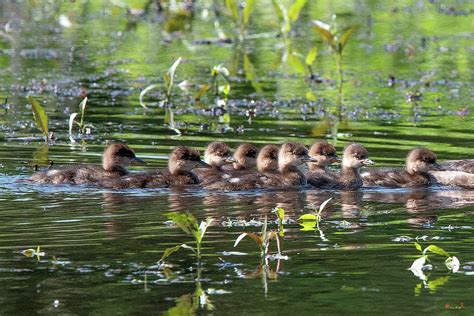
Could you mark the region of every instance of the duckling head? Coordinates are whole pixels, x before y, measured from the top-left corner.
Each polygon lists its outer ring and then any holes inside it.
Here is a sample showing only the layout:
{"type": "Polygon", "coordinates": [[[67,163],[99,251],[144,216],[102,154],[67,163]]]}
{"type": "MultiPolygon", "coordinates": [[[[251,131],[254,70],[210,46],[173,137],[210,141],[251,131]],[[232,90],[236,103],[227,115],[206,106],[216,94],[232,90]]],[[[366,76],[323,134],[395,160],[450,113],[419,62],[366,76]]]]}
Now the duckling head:
{"type": "Polygon", "coordinates": [[[201,160],[199,151],[193,149],[189,147],[179,146],[173,150],[173,151],[170,155],[168,162],[168,167],[171,174],[176,175],[183,173],[187,173],[191,171],[196,168],[211,168],[208,164],[201,160]]]}
{"type": "Polygon", "coordinates": [[[233,164],[233,168],[237,170],[247,169],[251,169],[256,167],[256,161],[258,152],[258,148],[250,144],[245,143],[238,146],[233,156],[236,162],[233,164]]]}
{"type": "Polygon", "coordinates": [[[308,163],[309,168],[314,167],[326,168],[332,163],[341,161],[341,159],[337,156],[335,147],[324,140],[320,140],[313,144],[310,148],[308,152],[309,156],[313,158],[315,162],[308,163]]]}
{"type": "Polygon", "coordinates": [[[406,160],[406,168],[407,172],[411,174],[418,173],[426,173],[431,170],[437,170],[441,171],[445,170],[437,163],[437,156],[430,150],[422,147],[418,147],[411,150],[408,154],[406,160]]]}
{"type": "Polygon", "coordinates": [[[142,165],[146,163],[144,161],[135,156],[135,152],[130,148],[126,145],[121,143],[113,143],[106,148],[103,154],[102,162],[104,170],[110,171],[117,167],[126,168],[131,164],[138,165],[142,165]]]}
{"type": "Polygon", "coordinates": [[[207,147],[204,154],[206,163],[214,168],[219,169],[226,163],[232,163],[236,161],[231,155],[230,149],[227,144],[219,141],[215,141],[210,143],[207,147]]]}
{"type": "Polygon", "coordinates": [[[279,150],[278,146],[274,145],[265,145],[260,151],[257,157],[257,167],[258,171],[263,173],[266,172],[270,172],[278,170],[278,158],[279,150]]]}
{"type": "Polygon", "coordinates": [[[282,145],[279,151],[278,159],[279,169],[281,171],[286,167],[291,166],[296,167],[306,162],[314,162],[314,159],[308,155],[308,151],[306,147],[296,142],[289,142],[282,145]]]}
{"type": "Polygon", "coordinates": [[[343,156],[342,165],[345,168],[359,169],[363,166],[376,164],[368,158],[368,152],[365,147],[357,143],[353,143],[346,146],[344,150],[343,156]]]}

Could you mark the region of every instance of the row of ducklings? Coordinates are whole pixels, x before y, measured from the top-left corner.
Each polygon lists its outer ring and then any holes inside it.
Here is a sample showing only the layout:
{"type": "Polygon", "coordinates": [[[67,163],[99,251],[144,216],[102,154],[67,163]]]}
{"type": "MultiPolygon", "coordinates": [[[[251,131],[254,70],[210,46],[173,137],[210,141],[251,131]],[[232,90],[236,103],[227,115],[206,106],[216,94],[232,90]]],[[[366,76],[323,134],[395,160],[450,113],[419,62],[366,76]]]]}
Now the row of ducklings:
{"type": "Polygon", "coordinates": [[[450,185],[454,184],[470,188],[474,188],[474,160],[463,160],[447,162],[441,165],[436,162],[436,154],[425,148],[415,148],[408,153],[405,169],[370,168],[362,174],[359,171],[361,167],[374,164],[368,157],[368,151],[361,144],[353,143],[345,147],[343,154],[341,172],[334,172],[327,169],[330,164],[341,161],[337,155],[334,146],[322,140],[314,143],[309,150],[304,146],[295,142],[287,142],[279,147],[275,145],[267,145],[260,149],[250,144],[241,144],[232,157],[229,145],[218,141],[210,143],[207,147],[202,161],[199,152],[189,147],[181,146],[174,149],[169,158],[167,170],[158,170],[136,173],[128,173],[127,168],[131,164],[143,164],[144,162],[135,156],[134,151],[124,144],[113,144],[108,146],[103,154],[103,166],[89,165],[73,165],[41,171],[34,174],[30,180],[40,183],[94,184],[100,187],[116,189],[173,187],[198,184],[206,189],[232,191],[265,188],[284,188],[309,184],[314,187],[322,189],[355,189],[362,186],[413,187],[429,186],[434,183],[450,185]],[[304,174],[299,167],[306,163],[309,168],[304,174]],[[449,173],[439,171],[446,169],[453,171],[449,173]]]}

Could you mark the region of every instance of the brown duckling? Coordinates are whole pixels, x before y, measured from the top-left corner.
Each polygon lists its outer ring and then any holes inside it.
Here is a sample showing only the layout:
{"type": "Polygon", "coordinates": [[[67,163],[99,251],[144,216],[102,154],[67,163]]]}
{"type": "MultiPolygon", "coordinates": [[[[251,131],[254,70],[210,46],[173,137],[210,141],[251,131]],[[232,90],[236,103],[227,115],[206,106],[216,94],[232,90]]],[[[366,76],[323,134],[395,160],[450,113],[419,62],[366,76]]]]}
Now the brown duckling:
{"type": "MultiPolygon", "coordinates": [[[[232,170],[239,171],[244,171],[244,174],[250,170],[255,169],[257,162],[258,149],[256,146],[246,143],[245,143],[238,146],[234,153],[233,157],[235,161],[232,165],[232,170]]],[[[228,166],[224,166],[224,170],[229,170],[229,168],[225,168],[228,166]]]]}
{"type": "Polygon", "coordinates": [[[193,172],[194,169],[199,168],[209,168],[211,167],[201,160],[199,151],[183,146],[179,146],[173,150],[169,157],[167,170],[158,170],[150,172],[131,174],[120,178],[103,181],[98,185],[102,187],[117,189],[130,188],[151,188],[174,187],[197,184],[199,183],[199,179],[193,172]]]}
{"type": "Polygon", "coordinates": [[[342,163],[342,169],[339,174],[333,173],[323,173],[325,172],[316,173],[311,177],[310,182],[311,185],[317,188],[326,189],[353,190],[362,186],[363,182],[359,171],[361,167],[374,164],[372,160],[368,159],[368,152],[366,148],[361,145],[356,143],[350,144],[344,149],[342,163]]]}
{"type": "Polygon", "coordinates": [[[115,143],[106,147],[102,160],[102,166],[94,165],[72,165],[55,168],[35,173],[31,178],[32,182],[59,184],[65,183],[74,184],[88,184],[95,183],[98,181],[110,178],[117,178],[126,175],[128,172],[127,167],[132,164],[145,164],[142,160],[136,157],[134,151],[125,144],[115,143]]]}
{"type": "Polygon", "coordinates": [[[473,173],[474,175],[474,159],[462,159],[464,160],[459,160],[445,161],[439,164],[444,169],[448,171],[458,171],[468,173],[473,173]]]}
{"type": "Polygon", "coordinates": [[[214,141],[209,144],[206,149],[204,155],[204,160],[212,169],[197,169],[193,172],[198,176],[199,182],[204,185],[218,181],[224,178],[229,178],[231,175],[223,170],[223,166],[228,163],[232,163],[236,160],[232,157],[230,149],[226,143],[218,141],[214,141]]]}
{"type": "Polygon", "coordinates": [[[258,172],[251,172],[246,174],[236,175],[232,177],[211,183],[204,186],[207,189],[213,190],[230,191],[250,190],[260,188],[263,186],[263,180],[267,180],[269,175],[273,175],[278,173],[278,156],[279,150],[278,146],[272,145],[265,145],[259,152],[257,158],[257,166],[258,172]]]}
{"type": "Polygon", "coordinates": [[[325,173],[329,172],[327,168],[331,164],[335,162],[340,162],[341,160],[336,153],[336,149],[330,144],[326,140],[321,140],[314,143],[310,148],[308,152],[309,156],[316,160],[313,162],[307,163],[309,171],[305,175],[310,183],[312,177],[317,177],[319,173],[325,173]]]}
{"type": "Polygon", "coordinates": [[[391,187],[422,187],[429,186],[436,182],[436,181],[429,172],[431,170],[443,170],[443,168],[436,162],[437,158],[433,152],[425,148],[419,147],[411,150],[408,154],[406,160],[406,165],[404,169],[400,168],[387,168],[373,169],[366,172],[362,175],[363,179],[365,185],[371,185],[391,187]]]}

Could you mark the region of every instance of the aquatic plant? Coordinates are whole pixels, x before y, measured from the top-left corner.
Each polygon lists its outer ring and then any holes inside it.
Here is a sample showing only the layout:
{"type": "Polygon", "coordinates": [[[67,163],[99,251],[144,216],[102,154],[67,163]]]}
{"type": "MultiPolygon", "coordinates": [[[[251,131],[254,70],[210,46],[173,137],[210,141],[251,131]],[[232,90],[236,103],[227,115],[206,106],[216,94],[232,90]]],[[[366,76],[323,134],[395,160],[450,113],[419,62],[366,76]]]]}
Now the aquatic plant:
{"type": "Polygon", "coordinates": [[[69,138],[72,143],[76,142],[75,141],[72,135],[72,131],[74,123],[76,123],[79,128],[79,132],[81,137],[81,139],[84,143],[84,137],[89,129],[94,128],[92,124],[84,122],[85,111],[87,103],[88,98],[86,97],[79,103],[79,108],[81,116],[80,117],[80,121],[75,120],[77,116],[79,113],[76,112],[71,114],[69,120],[69,138]]]}
{"type": "Polygon", "coordinates": [[[321,214],[323,210],[324,210],[326,206],[332,199],[333,198],[330,198],[321,203],[319,207],[315,213],[311,213],[305,214],[299,217],[297,220],[300,224],[302,226],[301,230],[305,231],[309,231],[316,230],[320,235],[321,240],[326,241],[328,241],[323,232],[320,228],[319,224],[321,220],[321,214]]]}
{"type": "Polygon", "coordinates": [[[37,261],[40,261],[40,257],[46,256],[44,251],[41,251],[40,246],[36,246],[38,247],[35,249],[31,248],[24,250],[21,252],[24,256],[29,257],[34,257],[34,255],[37,259],[37,261]]]}
{"type": "Polygon", "coordinates": [[[213,67],[211,71],[212,82],[211,86],[213,87],[214,91],[214,95],[217,96],[221,93],[223,94],[226,101],[230,90],[229,70],[221,64],[218,65],[213,67]],[[219,77],[223,77],[226,81],[224,85],[219,85],[219,77]]]}
{"type": "Polygon", "coordinates": [[[196,246],[194,247],[188,245],[183,243],[166,249],[158,263],[163,263],[169,256],[177,251],[181,248],[189,249],[195,254],[199,262],[201,258],[202,242],[203,238],[206,233],[207,229],[213,220],[212,218],[208,218],[204,221],[202,221],[199,225],[197,219],[193,215],[189,213],[183,213],[173,212],[165,214],[165,215],[187,234],[193,236],[195,241],[196,246]]]}
{"type": "Polygon", "coordinates": [[[460,267],[460,261],[456,256],[452,256],[447,252],[443,249],[435,245],[429,245],[423,249],[421,245],[417,242],[415,242],[414,245],[417,250],[421,252],[421,256],[415,260],[409,268],[415,276],[426,282],[427,278],[423,271],[425,267],[425,262],[430,261],[429,257],[429,253],[436,254],[443,257],[446,257],[445,264],[448,269],[454,273],[458,272],[460,267]]]}
{"type": "Polygon", "coordinates": [[[48,143],[50,139],[51,134],[50,136],[48,125],[48,117],[45,110],[38,101],[31,96],[28,96],[28,100],[31,106],[33,114],[34,120],[36,124],[39,129],[43,134],[45,138],[45,142],[48,143]]]}
{"type": "Polygon", "coordinates": [[[244,1],[236,0],[225,0],[225,5],[230,14],[232,20],[237,29],[237,33],[239,42],[243,42],[245,38],[246,33],[246,29],[248,26],[250,21],[250,17],[254,9],[255,0],[248,0],[244,1]]]}
{"type": "Polygon", "coordinates": [[[295,23],[298,19],[301,11],[307,3],[307,0],[295,0],[288,10],[283,4],[281,0],[272,0],[273,5],[279,21],[280,27],[280,33],[286,40],[295,23]]]}
{"type": "Polygon", "coordinates": [[[245,232],[239,235],[235,241],[234,246],[235,248],[239,244],[242,239],[247,236],[253,239],[257,244],[259,248],[261,256],[266,258],[269,253],[269,247],[271,240],[275,239],[277,244],[278,256],[281,256],[279,236],[277,232],[273,231],[268,231],[267,222],[267,217],[265,217],[264,224],[262,227],[261,233],[259,234],[249,232],[245,232]]]}
{"type": "MultiPolygon", "coordinates": [[[[164,107],[168,107],[170,105],[172,96],[171,92],[174,85],[175,74],[178,67],[182,59],[180,56],[170,67],[167,71],[163,76],[165,84],[165,98],[160,101],[160,106],[164,107]]],[[[143,97],[151,90],[161,86],[161,84],[153,84],[148,86],[140,93],[139,98],[140,105],[146,109],[148,108],[143,101],[143,97]]]]}
{"type": "Polygon", "coordinates": [[[343,72],[342,53],[348,42],[352,34],[356,31],[357,27],[355,26],[350,26],[348,29],[341,33],[339,33],[337,28],[336,21],[336,15],[333,15],[332,20],[332,24],[330,25],[318,20],[313,20],[313,28],[330,47],[333,54],[335,58],[336,66],[339,75],[338,84],[338,88],[339,94],[342,94],[343,78],[343,72]]]}

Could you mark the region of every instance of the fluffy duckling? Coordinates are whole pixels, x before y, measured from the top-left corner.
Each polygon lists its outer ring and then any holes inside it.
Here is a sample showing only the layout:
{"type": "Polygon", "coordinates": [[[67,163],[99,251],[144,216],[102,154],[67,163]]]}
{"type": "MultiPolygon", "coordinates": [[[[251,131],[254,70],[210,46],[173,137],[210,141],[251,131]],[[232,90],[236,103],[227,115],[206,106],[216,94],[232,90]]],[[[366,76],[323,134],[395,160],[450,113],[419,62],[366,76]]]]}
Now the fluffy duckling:
{"type": "Polygon", "coordinates": [[[262,187],[267,188],[282,188],[302,185],[306,185],[307,181],[305,175],[297,167],[307,162],[314,162],[315,160],[309,156],[307,148],[296,142],[289,142],[284,144],[283,144],[279,150],[278,157],[278,172],[274,174],[267,174],[265,178],[262,178],[262,187]]]}
{"type": "Polygon", "coordinates": [[[372,170],[365,172],[362,176],[365,185],[374,185],[392,187],[422,187],[429,186],[437,181],[429,173],[430,170],[443,170],[443,168],[436,162],[437,158],[433,152],[425,148],[419,147],[411,150],[407,156],[405,169],[397,168],[384,168],[372,170]]]}
{"type": "MultiPolygon", "coordinates": [[[[238,146],[234,153],[233,157],[235,161],[232,165],[233,170],[238,171],[248,171],[256,168],[257,161],[258,149],[256,146],[246,143],[245,143],[238,146]]],[[[228,168],[223,167],[226,169],[228,168]]]]}
{"type": "Polygon", "coordinates": [[[276,174],[278,171],[278,156],[279,150],[278,146],[272,145],[266,145],[259,151],[256,162],[258,171],[245,174],[242,174],[208,184],[204,186],[207,189],[225,191],[233,191],[248,190],[260,188],[263,186],[263,181],[268,180],[268,176],[276,174]]]}
{"type": "Polygon", "coordinates": [[[128,172],[127,167],[132,164],[145,164],[142,160],[136,157],[134,151],[125,144],[115,143],[106,147],[102,160],[102,166],[94,165],[70,165],[38,172],[31,177],[32,182],[42,183],[63,184],[63,183],[76,184],[88,184],[95,183],[98,181],[110,178],[117,178],[126,175],[128,172]]]}
{"type": "Polygon", "coordinates": [[[194,169],[199,168],[209,168],[211,167],[201,160],[199,151],[183,146],[179,146],[173,150],[168,161],[168,170],[158,170],[149,172],[133,174],[117,179],[113,179],[106,181],[102,181],[99,185],[102,187],[117,189],[130,188],[151,188],[174,187],[196,184],[199,184],[199,179],[193,172],[194,169]]]}
{"type": "Polygon", "coordinates": [[[339,174],[333,173],[326,173],[322,172],[316,173],[311,177],[310,182],[311,185],[317,188],[326,189],[353,190],[362,186],[363,182],[359,171],[361,167],[374,164],[372,160],[368,159],[368,152],[366,148],[361,145],[356,143],[350,144],[344,149],[342,163],[342,169],[339,174]]]}
{"type": "Polygon", "coordinates": [[[204,155],[204,160],[212,169],[197,169],[194,171],[198,178],[200,183],[204,185],[218,181],[222,180],[224,178],[229,178],[231,174],[224,172],[223,167],[226,164],[235,162],[235,159],[232,157],[230,149],[226,143],[218,141],[214,141],[209,144],[206,149],[204,155]]]}
{"type": "Polygon", "coordinates": [[[462,160],[458,160],[446,161],[442,163],[440,163],[440,165],[443,169],[451,171],[456,171],[468,173],[473,173],[474,175],[474,159],[464,159],[462,160]]]}
{"type": "Polygon", "coordinates": [[[328,171],[327,168],[332,163],[341,161],[339,157],[337,156],[335,148],[325,140],[321,140],[314,143],[310,148],[308,153],[310,157],[312,157],[316,162],[307,163],[309,171],[305,174],[308,179],[308,183],[310,177],[315,173],[323,172],[324,173],[328,171]]]}

